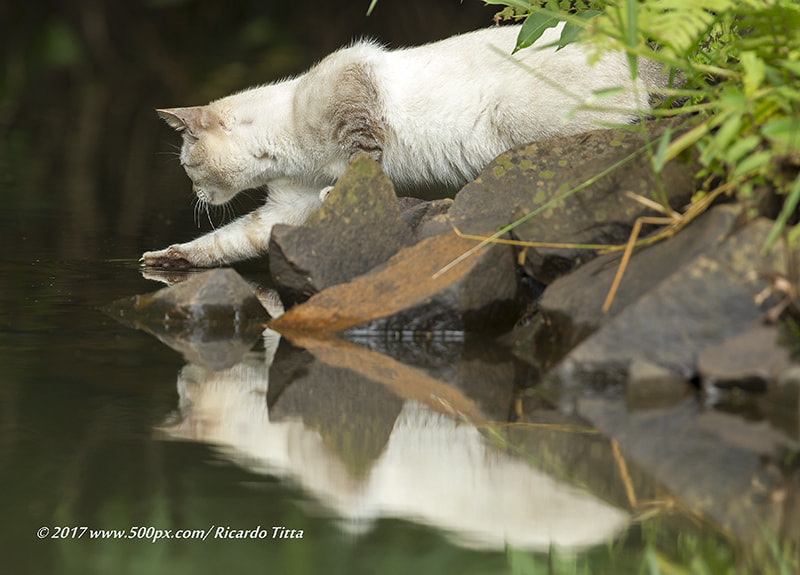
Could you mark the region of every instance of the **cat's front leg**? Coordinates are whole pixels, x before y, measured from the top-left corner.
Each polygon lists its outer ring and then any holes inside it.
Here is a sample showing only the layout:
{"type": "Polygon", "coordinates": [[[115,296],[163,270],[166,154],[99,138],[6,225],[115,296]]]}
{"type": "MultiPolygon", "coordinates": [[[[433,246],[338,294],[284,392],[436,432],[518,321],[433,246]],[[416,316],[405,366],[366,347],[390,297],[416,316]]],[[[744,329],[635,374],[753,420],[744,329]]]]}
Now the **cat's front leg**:
{"type": "Polygon", "coordinates": [[[275,224],[282,223],[297,225],[303,223],[309,214],[321,204],[319,189],[277,185],[271,188],[267,202],[256,210],[215,231],[187,243],[175,244],[164,249],[144,253],[140,261],[144,266],[174,269],[185,269],[195,267],[210,267],[227,264],[261,255],[267,253],[272,228],[275,224]]]}
{"type": "Polygon", "coordinates": [[[152,267],[181,270],[196,267],[207,267],[208,265],[202,261],[208,258],[203,258],[198,249],[193,245],[195,241],[182,244],[175,244],[164,249],[145,252],[140,259],[140,263],[147,267],[152,267]]]}

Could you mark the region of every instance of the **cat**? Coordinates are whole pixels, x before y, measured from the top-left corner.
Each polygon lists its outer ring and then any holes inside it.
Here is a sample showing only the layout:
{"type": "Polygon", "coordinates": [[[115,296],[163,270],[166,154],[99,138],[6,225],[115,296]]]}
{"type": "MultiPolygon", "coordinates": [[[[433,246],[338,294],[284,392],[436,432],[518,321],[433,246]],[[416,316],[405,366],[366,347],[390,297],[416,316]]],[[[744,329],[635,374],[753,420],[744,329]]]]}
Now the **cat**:
{"type": "Polygon", "coordinates": [[[243,91],[203,106],[157,110],[159,116],[184,136],[180,159],[201,204],[222,205],[244,189],[267,187],[266,204],[247,215],[197,239],[143,254],[142,265],[175,268],[216,266],[257,256],[267,252],[272,227],[278,223],[299,225],[317,208],[354,157],[365,152],[375,159],[398,188],[432,185],[460,186],[472,180],[492,159],[515,145],[546,138],[578,134],[609,124],[631,123],[649,104],[649,96],[667,86],[668,79],[658,63],[640,58],[637,82],[633,83],[624,52],[607,52],[592,64],[588,62],[592,48],[573,43],[559,50],[554,47],[564,23],[546,31],[534,46],[512,54],[521,26],[490,27],[417,47],[389,51],[372,42],[359,42],[331,54],[301,76],[243,91]],[[622,89],[599,101],[595,92],[617,87],[622,89]]]}

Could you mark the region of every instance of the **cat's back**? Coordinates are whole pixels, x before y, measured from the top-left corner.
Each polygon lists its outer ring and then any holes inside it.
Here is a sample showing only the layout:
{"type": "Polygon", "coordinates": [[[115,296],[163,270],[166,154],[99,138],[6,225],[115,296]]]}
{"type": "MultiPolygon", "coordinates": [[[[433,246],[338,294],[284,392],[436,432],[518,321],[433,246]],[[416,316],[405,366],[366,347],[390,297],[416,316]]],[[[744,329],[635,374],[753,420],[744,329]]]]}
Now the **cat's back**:
{"type": "Polygon", "coordinates": [[[392,50],[386,52],[384,65],[387,73],[395,83],[403,85],[440,80],[446,80],[451,83],[461,78],[465,80],[474,79],[477,75],[493,75],[501,72],[498,67],[502,68],[515,58],[511,56],[521,26],[504,26],[481,29],[419,46],[392,50]]]}

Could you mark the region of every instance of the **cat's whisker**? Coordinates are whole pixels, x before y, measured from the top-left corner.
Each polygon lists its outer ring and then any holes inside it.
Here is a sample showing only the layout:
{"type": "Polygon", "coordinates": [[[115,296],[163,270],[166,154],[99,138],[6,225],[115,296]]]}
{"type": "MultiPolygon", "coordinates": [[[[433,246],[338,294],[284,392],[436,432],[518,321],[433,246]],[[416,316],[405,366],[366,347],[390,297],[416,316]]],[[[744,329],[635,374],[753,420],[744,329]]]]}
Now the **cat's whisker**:
{"type": "Polygon", "coordinates": [[[157,155],[162,155],[171,156],[179,160],[181,156],[182,151],[182,147],[174,144],[168,144],[173,150],[159,151],[158,150],[157,155]]]}
{"type": "Polygon", "coordinates": [[[207,202],[203,202],[208,220],[210,225],[211,225],[212,230],[216,230],[216,228],[213,223],[210,212],[209,205],[207,202]]]}
{"type": "Polygon", "coordinates": [[[235,196],[231,201],[227,203],[222,206],[223,212],[223,218],[224,224],[234,220],[236,217],[236,213],[241,209],[242,203],[240,196],[235,196]],[[236,206],[233,206],[235,202],[236,206]]]}
{"type": "Polygon", "coordinates": [[[201,219],[202,207],[203,203],[198,197],[194,197],[192,201],[193,205],[193,217],[195,225],[199,228],[201,227],[201,219]]]}

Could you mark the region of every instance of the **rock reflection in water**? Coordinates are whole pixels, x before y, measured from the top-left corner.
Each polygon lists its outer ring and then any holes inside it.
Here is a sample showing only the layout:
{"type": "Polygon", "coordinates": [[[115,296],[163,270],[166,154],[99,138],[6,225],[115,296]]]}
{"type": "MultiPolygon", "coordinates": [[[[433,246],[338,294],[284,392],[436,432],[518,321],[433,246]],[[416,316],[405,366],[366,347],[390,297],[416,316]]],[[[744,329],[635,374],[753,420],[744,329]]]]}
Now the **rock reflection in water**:
{"type": "MultiPolygon", "coordinates": [[[[281,370],[279,363],[270,371],[280,336],[268,330],[265,334],[266,356],[252,352],[237,366],[217,372],[191,363],[183,368],[178,379],[180,403],[175,419],[160,428],[168,437],[206,442],[218,446],[225,455],[244,467],[293,481],[343,519],[346,528],[355,531],[369,530],[372,521],[381,517],[399,517],[423,522],[448,531],[461,545],[502,550],[506,544],[533,550],[545,550],[553,545],[563,548],[584,548],[614,538],[629,522],[628,514],[583,491],[531,467],[527,462],[490,446],[478,428],[435,407],[443,403],[400,397],[381,383],[318,360],[320,350],[305,354],[308,365],[294,363],[296,380],[313,380],[309,387],[285,385],[273,404],[268,406],[269,376],[281,370]],[[344,401],[329,402],[340,391],[344,401]]],[[[412,367],[397,365],[400,375],[412,367]]],[[[379,367],[386,374],[386,363],[379,367]]]]}

